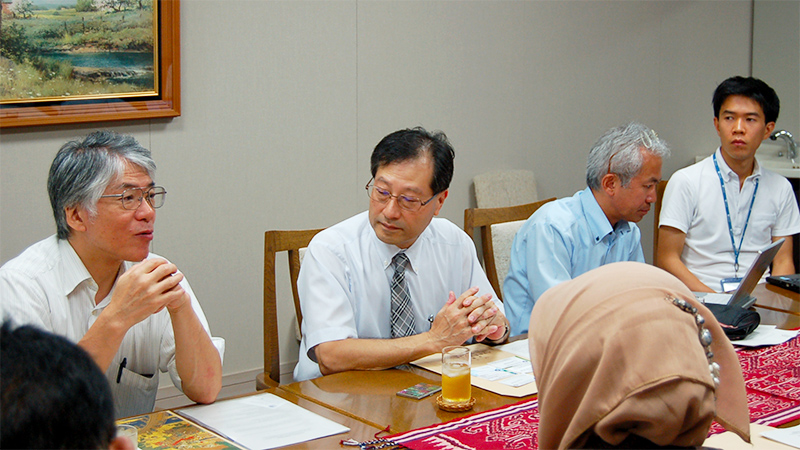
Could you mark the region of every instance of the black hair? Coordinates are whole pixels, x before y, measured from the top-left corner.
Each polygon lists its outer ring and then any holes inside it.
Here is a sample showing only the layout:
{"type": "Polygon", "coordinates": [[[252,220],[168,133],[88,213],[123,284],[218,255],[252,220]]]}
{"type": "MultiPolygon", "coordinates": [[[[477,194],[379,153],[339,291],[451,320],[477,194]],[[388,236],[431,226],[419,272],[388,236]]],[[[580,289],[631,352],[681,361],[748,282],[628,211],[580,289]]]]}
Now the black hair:
{"type": "Polygon", "coordinates": [[[736,95],[744,96],[757,102],[762,108],[765,118],[765,123],[776,122],[780,111],[780,101],[775,91],[763,81],[757,78],[749,77],[734,76],[723,81],[715,90],[712,101],[714,110],[714,115],[718,120],[722,105],[726,101],[728,97],[736,95]]]}
{"type": "Polygon", "coordinates": [[[64,338],[28,325],[14,328],[6,321],[0,329],[0,439],[0,448],[53,449],[107,449],[116,432],[112,394],[105,376],[86,351],[64,338]]]}
{"type": "Polygon", "coordinates": [[[453,176],[454,168],[454,150],[447,137],[442,131],[429,132],[420,126],[415,128],[400,130],[392,133],[383,138],[376,146],[371,157],[371,172],[374,179],[379,168],[392,164],[418,158],[425,153],[430,155],[434,164],[433,175],[430,186],[434,195],[438,194],[448,189],[453,176]]]}

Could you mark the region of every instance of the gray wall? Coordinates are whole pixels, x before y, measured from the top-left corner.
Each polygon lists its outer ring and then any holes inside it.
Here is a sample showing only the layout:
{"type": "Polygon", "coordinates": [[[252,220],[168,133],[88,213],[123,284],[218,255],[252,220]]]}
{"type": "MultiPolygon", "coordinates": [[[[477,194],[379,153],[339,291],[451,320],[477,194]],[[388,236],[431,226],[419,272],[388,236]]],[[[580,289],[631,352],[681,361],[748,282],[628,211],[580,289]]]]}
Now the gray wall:
{"type": "MultiPolygon", "coordinates": [[[[800,0],[756,0],[754,4],[753,52],[752,72],[754,76],[762,79],[775,89],[781,101],[781,108],[775,130],[785,129],[794,135],[796,140],[800,139],[800,0]]],[[[781,142],[780,147],[785,148],[785,143],[781,142]]]]}
{"type": "MultiPolygon", "coordinates": [[[[0,262],[6,262],[32,243],[54,233],[44,182],[51,159],[61,143],[101,126],[132,134],[152,150],[159,167],[157,181],[169,190],[167,205],[159,211],[154,251],[170,258],[186,273],[205,310],[214,333],[227,339],[224,374],[233,374],[262,367],[262,291],[263,231],[327,226],[368,207],[363,185],[369,180],[369,156],[374,145],[391,130],[418,125],[446,131],[456,149],[456,174],[442,215],[461,226],[464,209],[473,205],[471,178],[489,169],[530,168],[536,173],[540,197],[567,196],[584,187],[585,156],[592,143],[607,128],[636,118],[656,129],[674,148],[674,157],[665,164],[664,177],[719,145],[712,124],[711,92],[722,79],[735,74],[749,75],[751,4],[745,1],[319,1],[223,1],[183,0],[181,18],[183,115],[178,119],[3,130],[0,155],[0,262]]],[[[278,308],[285,326],[280,333],[284,369],[290,370],[297,358],[288,285],[281,277],[279,287],[286,299],[278,308]]],[[[642,222],[646,255],[651,253],[652,217],[642,222]]]]}

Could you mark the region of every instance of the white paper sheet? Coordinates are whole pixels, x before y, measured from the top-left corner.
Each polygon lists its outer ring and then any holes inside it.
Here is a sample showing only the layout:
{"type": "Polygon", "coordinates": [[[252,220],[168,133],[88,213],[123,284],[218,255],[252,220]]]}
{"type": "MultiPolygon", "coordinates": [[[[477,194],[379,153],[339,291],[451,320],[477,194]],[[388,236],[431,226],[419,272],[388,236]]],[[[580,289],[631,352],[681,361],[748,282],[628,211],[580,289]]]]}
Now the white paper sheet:
{"type": "Polygon", "coordinates": [[[530,360],[530,355],[529,350],[528,339],[524,339],[494,347],[501,350],[518,356],[525,359],[530,360]]]}
{"type": "Polygon", "coordinates": [[[221,401],[212,404],[181,409],[176,412],[237,443],[252,450],[261,449],[269,449],[289,445],[346,432],[349,428],[313,413],[278,396],[267,393],[221,401]]]}
{"type": "Polygon", "coordinates": [[[745,338],[741,340],[732,341],[733,344],[739,346],[750,346],[750,347],[781,344],[797,336],[798,332],[797,330],[785,330],[777,329],[775,325],[759,325],[754,331],[745,338]]]}
{"type": "Polygon", "coordinates": [[[794,426],[796,427],[784,428],[775,428],[761,433],[762,437],[770,439],[796,448],[800,448],[800,426],[794,426]]]}

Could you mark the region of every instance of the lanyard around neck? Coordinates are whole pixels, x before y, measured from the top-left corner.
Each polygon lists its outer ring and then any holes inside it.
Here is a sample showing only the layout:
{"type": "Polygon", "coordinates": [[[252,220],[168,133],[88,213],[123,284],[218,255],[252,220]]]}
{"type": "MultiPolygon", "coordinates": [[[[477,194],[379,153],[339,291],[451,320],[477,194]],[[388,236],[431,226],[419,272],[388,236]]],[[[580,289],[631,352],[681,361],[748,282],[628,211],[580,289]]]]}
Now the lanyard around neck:
{"type": "Polygon", "coordinates": [[[717,162],[716,153],[714,153],[713,160],[720,183],[726,212],[728,228],[735,259],[734,264],[735,276],[738,276],[739,262],[739,256],[752,210],[759,184],[759,179],[755,178],[755,184],[753,193],[744,225],[738,249],[735,243],[732,224],[729,209],[726,191],[722,175],[717,162]]]}

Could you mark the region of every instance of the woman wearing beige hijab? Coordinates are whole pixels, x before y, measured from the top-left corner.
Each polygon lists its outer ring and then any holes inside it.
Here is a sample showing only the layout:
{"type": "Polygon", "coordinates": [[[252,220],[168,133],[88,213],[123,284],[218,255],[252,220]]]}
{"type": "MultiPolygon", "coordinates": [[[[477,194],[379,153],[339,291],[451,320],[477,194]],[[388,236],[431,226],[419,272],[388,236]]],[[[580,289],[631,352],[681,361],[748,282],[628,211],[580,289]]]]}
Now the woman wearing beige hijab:
{"type": "Polygon", "coordinates": [[[714,317],[677,278],[662,270],[642,263],[624,262],[606,265],[549,289],[537,301],[531,315],[529,341],[531,358],[539,390],[540,419],[538,441],[541,449],[624,447],[637,448],[668,446],[690,447],[702,445],[713,419],[749,443],[749,416],[741,369],[732,346],[714,317]]]}

